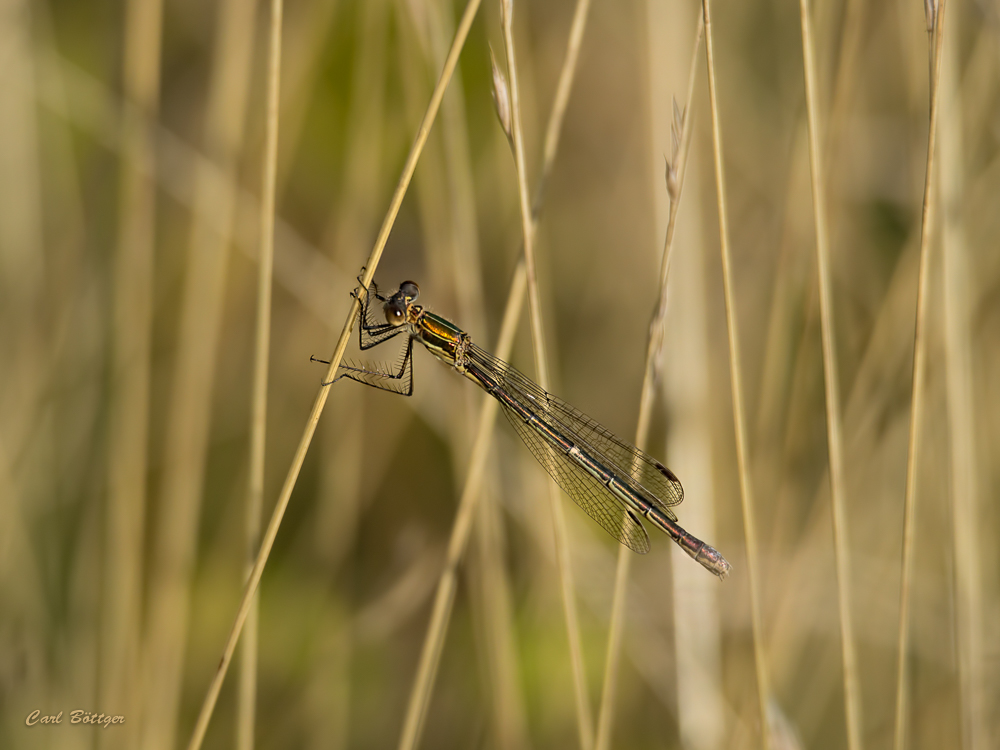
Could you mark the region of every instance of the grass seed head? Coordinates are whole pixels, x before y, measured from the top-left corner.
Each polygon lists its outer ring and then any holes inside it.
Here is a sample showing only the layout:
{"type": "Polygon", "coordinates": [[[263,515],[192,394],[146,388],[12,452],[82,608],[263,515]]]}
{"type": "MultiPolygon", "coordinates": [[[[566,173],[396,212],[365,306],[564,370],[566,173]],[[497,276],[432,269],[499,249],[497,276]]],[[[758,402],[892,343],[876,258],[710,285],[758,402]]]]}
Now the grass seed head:
{"type": "Polygon", "coordinates": [[[510,99],[508,85],[505,77],[498,65],[491,46],[490,53],[493,85],[492,96],[500,123],[508,140],[512,142],[512,123],[510,99]]]}

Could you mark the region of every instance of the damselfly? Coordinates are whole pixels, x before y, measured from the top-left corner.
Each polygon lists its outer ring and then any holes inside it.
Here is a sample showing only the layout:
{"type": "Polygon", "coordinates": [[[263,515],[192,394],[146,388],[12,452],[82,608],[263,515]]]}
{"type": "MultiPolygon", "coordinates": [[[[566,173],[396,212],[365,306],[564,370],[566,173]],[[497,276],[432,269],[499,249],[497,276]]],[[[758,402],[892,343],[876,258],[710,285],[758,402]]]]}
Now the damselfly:
{"type": "Polygon", "coordinates": [[[359,335],[361,350],[367,350],[405,333],[408,339],[396,366],[367,366],[341,365],[335,381],[345,377],[384,390],[407,396],[412,394],[412,353],[414,340],[497,399],[510,424],[556,483],[615,539],[642,555],[650,550],[648,535],[637,517],[641,515],[670,536],[689,556],[723,579],[732,567],[719,552],[680,527],[671,508],[683,501],[683,489],[678,479],[668,468],[635,447],[623,441],[589,417],[542,389],[519,371],[475,345],[468,334],[449,321],[414,303],[420,293],[417,284],[408,280],[391,297],[382,296],[374,283],[366,290],[360,287],[352,293],[360,302],[359,335]]]}

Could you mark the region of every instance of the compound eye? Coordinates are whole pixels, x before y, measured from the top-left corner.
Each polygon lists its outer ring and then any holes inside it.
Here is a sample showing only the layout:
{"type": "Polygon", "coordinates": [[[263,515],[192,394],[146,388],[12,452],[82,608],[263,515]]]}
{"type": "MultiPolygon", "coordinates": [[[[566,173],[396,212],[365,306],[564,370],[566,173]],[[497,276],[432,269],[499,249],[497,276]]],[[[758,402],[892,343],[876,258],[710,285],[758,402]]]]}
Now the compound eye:
{"type": "Polygon", "coordinates": [[[405,308],[395,302],[391,302],[385,306],[385,316],[388,323],[394,326],[398,326],[404,323],[406,319],[405,308]]]}
{"type": "Polygon", "coordinates": [[[399,294],[405,298],[409,302],[415,301],[419,295],[419,287],[414,281],[404,281],[399,288],[399,294]]]}

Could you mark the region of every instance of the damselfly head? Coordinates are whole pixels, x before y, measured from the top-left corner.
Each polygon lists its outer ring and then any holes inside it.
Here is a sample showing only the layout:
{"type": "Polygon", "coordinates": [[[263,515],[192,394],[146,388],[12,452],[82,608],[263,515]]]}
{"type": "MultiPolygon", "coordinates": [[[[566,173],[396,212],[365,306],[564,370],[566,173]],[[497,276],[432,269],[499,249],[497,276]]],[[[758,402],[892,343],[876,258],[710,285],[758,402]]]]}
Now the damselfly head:
{"type": "Polygon", "coordinates": [[[400,286],[398,291],[387,300],[384,306],[384,311],[387,322],[391,325],[398,326],[407,322],[407,312],[410,305],[419,295],[419,289],[417,283],[410,281],[405,281],[400,286]]]}

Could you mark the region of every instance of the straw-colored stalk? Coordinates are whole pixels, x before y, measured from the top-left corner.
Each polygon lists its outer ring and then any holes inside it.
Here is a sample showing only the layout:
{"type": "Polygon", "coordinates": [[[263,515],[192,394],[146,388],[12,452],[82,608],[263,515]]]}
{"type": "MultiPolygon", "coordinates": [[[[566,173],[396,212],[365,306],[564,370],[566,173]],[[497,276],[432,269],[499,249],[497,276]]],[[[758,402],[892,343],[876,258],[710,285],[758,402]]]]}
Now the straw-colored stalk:
{"type": "Polygon", "coordinates": [[[843,130],[848,124],[847,108],[854,83],[856,79],[861,48],[864,37],[863,14],[866,10],[871,12],[871,8],[862,0],[847,0],[843,18],[842,45],[838,55],[827,122],[824,152],[826,160],[827,180],[829,184],[835,184],[835,173],[836,163],[833,159],[834,150],[840,144],[843,130]]]}
{"type": "MultiPolygon", "coordinates": [[[[77,414],[93,409],[77,388],[59,397],[55,392],[69,367],[74,385],[105,381],[104,337],[78,336],[80,316],[98,313],[92,291],[96,277],[85,264],[83,199],[73,132],[66,122],[48,132],[36,102],[46,79],[38,48],[53,44],[54,32],[48,8],[21,0],[6,4],[0,24],[0,47],[5,55],[0,71],[0,202],[0,347],[0,513],[0,597],[4,602],[5,653],[22,649],[24,669],[15,681],[18,696],[41,695],[52,701],[89,696],[104,700],[94,689],[112,687],[123,699],[115,705],[128,706],[127,686],[134,674],[139,622],[139,578],[127,575],[122,590],[108,596],[107,585],[115,585],[114,550],[136,541],[111,527],[110,497],[105,520],[107,561],[93,542],[82,542],[66,560],[78,580],[96,581],[103,575],[105,583],[85,593],[68,590],[66,620],[75,624],[71,631],[62,631],[41,593],[51,580],[34,530],[57,507],[58,495],[37,493],[38,472],[25,457],[41,446],[56,447],[77,414]],[[31,664],[63,636],[67,656],[58,672],[32,673],[31,664]],[[98,639],[114,668],[111,687],[102,673],[97,678],[83,651],[94,653],[98,639]],[[53,241],[46,233],[55,217],[64,222],[66,242],[53,241]],[[27,624],[23,638],[9,628],[16,621],[27,624]],[[46,417],[58,412],[58,421],[46,417]]],[[[98,533],[103,505],[97,501],[80,518],[80,525],[98,533]]],[[[58,463],[46,464],[47,477],[65,476],[73,463],[50,454],[58,463]]],[[[64,80],[56,76],[47,87],[64,105],[69,95],[64,80]]],[[[11,719],[21,711],[12,693],[0,711],[0,720],[11,719]]],[[[113,430],[116,417],[132,423],[112,400],[109,421],[113,430]]],[[[121,351],[112,351],[112,377],[119,375],[121,351]]],[[[108,482],[114,481],[114,460],[109,449],[108,482]]],[[[134,546],[121,555],[133,560],[134,546]]],[[[122,170],[123,192],[129,176],[122,170]]],[[[139,171],[134,159],[127,167],[139,171]]],[[[111,434],[109,441],[125,441],[111,434]]]]}
{"type": "MultiPolygon", "coordinates": [[[[337,16],[337,11],[346,5],[340,0],[313,0],[315,1],[297,5],[294,12],[285,18],[283,24],[285,37],[296,42],[284,47],[282,58],[282,97],[281,110],[282,152],[292,154],[297,153],[307,115],[315,100],[317,79],[322,75],[323,56],[329,51],[329,35],[337,16]]],[[[292,172],[294,160],[279,160],[275,194],[283,196],[292,172]]]]}
{"type": "MultiPolygon", "coordinates": [[[[425,247],[423,281],[435,290],[435,298],[438,302],[454,299],[453,288],[456,283],[452,229],[453,216],[449,198],[453,188],[447,183],[448,173],[445,150],[454,134],[450,127],[454,122],[454,117],[449,118],[449,110],[455,107],[455,100],[462,90],[461,71],[458,70],[448,97],[443,101],[438,132],[424,157],[425,168],[418,171],[414,179],[413,198],[425,247]]],[[[411,22],[400,27],[404,30],[395,49],[404,96],[404,110],[413,121],[419,118],[425,97],[424,70],[438,67],[430,47],[428,26],[430,10],[425,3],[399,4],[401,22],[411,22]],[[411,12],[405,16],[402,12],[407,6],[411,12]]],[[[473,401],[448,403],[442,414],[448,439],[453,440],[460,434],[464,438],[451,444],[457,449],[455,470],[467,462],[468,439],[473,425],[470,420],[474,410],[473,401]]],[[[475,323],[459,315],[462,324],[476,331],[475,323]]]]}
{"type": "Polygon", "coordinates": [[[815,53],[811,18],[807,0],[800,0],[800,13],[811,169],[813,206],[820,298],[820,310],[826,404],[827,439],[840,628],[847,737],[849,750],[862,750],[862,726],[860,692],[854,643],[851,597],[851,580],[850,551],[844,495],[844,466],[839,374],[834,327],[833,284],[830,266],[824,162],[825,147],[820,119],[815,64],[815,53]]]}
{"type": "Polygon", "coordinates": [[[898,639],[894,741],[894,750],[901,750],[905,747],[908,716],[909,684],[909,610],[913,573],[913,539],[916,522],[915,511],[916,480],[920,432],[922,426],[925,395],[927,335],[926,331],[926,310],[930,277],[931,239],[936,210],[936,139],[939,104],[939,82],[944,34],[946,0],[940,0],[932,33],[933,47],[933,70],[930,80],[929,126],[921,223],[919,272],[915,321],[909,436],[907,454],[907,470],[904,503],[902,561],[898,639]]]}
{"type": "Polygon", "coordinates": [[[770,698],[770,692],[763,638],[758,571],[756,522],[749,471],[749,460],[743,399],[738,328],[732,277],[723,157],[716,84],[711,19],[710,0],[703,0],[703,4],[714,161],[725,301],[728,333],[732,399],[736,438],[737,459],[745,540],[754,652],[762,741],[764,748],[770,748],[771,742],[767,708],[770,698]]]}
{"type": "MultiPolygon", "coordinates": [[[[249,611],[252,599],[258,585],[317,425],[329,394],[329,384],[333,379],[342,359],[360,307],[356,298],[350,308],[334,351],[330,358],[330,364],[315,400],[268,525],[224,648],[222,658],[206,694],[188,746],[189,750],[200,748],[239,637],[249,611]]],[[[481,0],[469,0],[461,19],[444,65],[423,118],[420,124],[372,250],[366,262],[361,282],[366,289],[372,281],[390,232],[439,109],[445,90],[457,63],[481,0]]]]}
{"type": "MultiPolygon", "coordinates": [[[[501,0],[501,19],[510,89],[511,137],[515,161],[522,226],[524,256],[532,336],[538,382],[543,389],[550,390],[545,336],[537,285],[534,251],[534,225],[527,184],[518,78],[512,25],[513,5],[512,0],[501,0]]],[[[570,651],[579,739],[582,750],[593,748],[593,721],[586,681],[568,542],[564,511],[560,491],[554,483],[549,483],[549,496],[553,519],[555,547],[570,651]]]]}
{"type": "MultiPolygon", "coordinates": [[[[366,241],[371,226],[378,218],[381,190],[386,186],[383,154],[390,3],[372,2],[361,5],[356,17],[356,38],[365,40],[358,48],[352,68],[349,101],[350,116],[345,134],[345,159],[338,193],[330,209],[322,244],[329,257],[349,264],[366,241]]],[[[362,513],[364,451],[366,389],[359,389],[333,405],[333,413],[321,427],[317,440],[325,458],[320,462],[319,498],[313,537],[314,552],[323,563],[326,576],[332,578],[354,549],[359,520],[362,513]]],[[[321,629],[313,653],[316,659],[308,701],[311,747],[347,748],[350,735],[351,665],[355,635],[352,621],[338,611],[331,627],[321,629]]],[[[296,92],[282,96],[286,103],[282,109],[282,141],[286,150],[286,117],[296,92]]],[[[310,30],[304,34],[310,46],[327,37],[329,24],[322,35],[310,30]]],[[[286,91],[288,65],[290,49],[286,48],[282,68],[282,92],[286,91]]],[[[293,124],[299,136],[305,107],[290,108],[299,117],[293,124]]],[[[418,123],[427,99],[422,95],[414,126],[418,123]]],[[[307,53],[315,68],[319,50],[310,49],[307,53]]],[[[291,17],[285,31],[290,39],[294,37],[291,17]]],[[[316,10],[301,14],[313,23],[316,10]]],[[[300,68],[298,86],[306,74],[300,68]]],[[[412,406],[413,398],[399,401],[412,406]]],[[[334,609],[343,605],[335,597],[334,609]]],[[[385,449],[385,455],[393,455],[392,449],[385,449]]],[[[388,430],[379,426],[380,436],[388,430]]]]}
{"type": "MultiPolygon", "coordinates": [[[[418,741],[439,661],[451,608],[451,602],[436,600],[431,621],[423,646],[417,677],[411,691],[400,747],[412,747],[418,741]]],[[[539,193],[552,169],[558,149],[560,134],[576,69],[580,46],[588,15],[589,0],[578,0],[551,113],[546,130],[541,171],[539,178],[539,193]]],[[[523,254],[516,268],[508,298],[504,321],[513,315],[515,320],[519,317],[524,296],[525,270],[523,254]]],[[[468,480],[474,476],[472,460],[482,448],[477,437],[472,446],[470,464],[452,535],[456,545],[464,548],[465,540],[455,538],[456,529],[463,518],[463,500],[468,495],[475,498],[478,494],[468,480]]],[[[438,599],[454,596],[454,588],[446,581],[451,575],[447,566],[439,584],[438,599]]],[[[536,199],[532,220],[533,232],[537,227],[537,220],[542,204],[536,199]]],[[[498,88],[505,89],[507,84],[500,73],[498,88]]],[[[497,356],[504,358],[508,354],[498,345],[497,356]]],[[[467,534],[470,529],[466,528],[462,532],[467,534]]],[[[498,105],[507,99],[501,98],[498,105]]],[[[495,419],[495,413],[488,418],[495,419]]]]}
{"type": "MultiPolygon", "coordinates": [[[[589,16],[591,0],[577,0],[568,38],[566,52],[553,100],[552,112],[547,124],[543,144],[542,168],[536,188],[532,211],[533,221],[537,223],[551,171],[559,144],[562,124],[575,77],[579,55],[589,16]]],[[[533,231],[538,230],[536,225],[533,231]]]]}
{"type": "Polygon", "coordinates": [[[511,750],[528,747],[525,701],[520,686],[518,647],[511,601],[511,585],[503,556],[503,533],[502,518],[496,494],[491,488],[499,485],[488,478],[484,485],[477,521],[477,561],[478,576],[474,585],[473,598],[478,600],[482,614],[493,707],[492,725],[497,750],[511,750]]]}
{"type": "MultiPolygon", "coordinates": [[[[5,142],[0,145],[0,161],[3,170],[0,180],[0,288],[3,305],[0,311],[12,317],[5,319],[4,334],[4,375],[12,375],[23,367],[22,377],[30,381],[37,373],[36,360],[28,363],[22,354],[41,352],[41,332],[35,329],[39,323],[37,312],[33,307],[46,292],[45,211],[43,197],[46,186],[41,169],[43,149],[47,144],[33,100],[37,84],[33,50],[37,10],[27,0],[10,0],[4,5],[0,28],[0,46],[4,51],[4,60],[0,75],[0,125],[3,129],[5,142]],[[16,340],[19,351],[14,350],[12,339],[16,340]]],[[[34,399],[22,399],[27,394],[17,393],[29,414],[27,421],[34,419],[34,399]]],[[[125,37],[134,36],[145,29],[133,30],[137,26],[133,12],[125,37]]],[[[7,413],[3,427],[9,428],[11,414],[7,413]]],[[[158,80],[158,68],[154,65],[153,78],[158,80]]],[[[152,96],[156,96],[158,88],[154,80],[152,96]]]]}
{"type": "MultiPolygon", "coordinates": [[[[158,112],[162,2],[134,0],[127,5],[125,30],[124,87],[129,106],[125,106],[122,134],[121,200],[114,281],[113,356],[111,423],[109,446],[106,577],[102,640],[101,702],[138,718],[137,684],[140,635],[151,363],[153,263],[155,224],[155,179],[150,173],[155,162],[152,126],[158,112]]],[[[137,745],[140,721],[131,722],[124,736],[103,738],[103,746],[137,745]]]]}
{"type": "MultiPolygon", "coordinates": [[[[661,261],[659,285],[659,300],[649,327],[635,443],[638,448],[644,449],[647,441],[654,400],[659,361],[662,350],[667,304],[667,290],[676,224],[686,169],[692,129],[690,125],[697,59],[704,30],[704,18],[699,14],[694,40],[685,105],[680,122],[674,122],[674,129],[680,133],[679,149],[668,166],[668,190],[670,198],[670,209],[661,261]]],[[[613,727],[617,676],[620,659],[629,571],[633,553],[621,544],[619,547],[605,664],[604,681],[599,709],[595,750],[604,750],[610,746],[613,727]]]]}
{"type": "MultiPolygon", "coordinates": [[[[6,727],[24,723],[25,699],[40,704],[95,699],[95,663],[101,598],[100,577],[108,570],[99,545],[103,506],[93,484],[65,543],[56,543],[51,533],[66,506],[62,490],[77,474],[64,449],[74,442],[66,437],[82,414],[96,414],[93,387],[104,387],[106,336],[81,329],[80,318],[93,321],[104,314],[104,302],[94,299],[95,283],[103,285],[103,274],[79,263],[82,247],[77,200],[59,194],[60,183],[71,192],[78,183],[64,182],[78,150],[66,151],[70,164],[60,163],[52,152],[58,139],[35,104],[38,88],[35,48],[42,34],[45,9],[27,0],[10,0],[0,14],[0,133],[0,333],[0,514],[5,520],[0,535],[0,593],[3,603],[3,654],[18,654],[18,670],[2,681],[8,685],[0,709],[6,727]],[[66,584],[65,609],[56,617],[44,592],[56,580],[66,584]],[[59,226],[74,238],[64,245],[48,231],[59,226]],[[66,566],[66,576],[51,568],[55,549],[66,566]],[[60,393],[60,385],[71,381],[72,393],[60,393]],[[31,456],[45,455],[41,464],[31,456]],[[98,585],[73,586],[80,581],[98,585]]],[[[98,426],[85,416],[89,435],[98,426]]]]}
{"type": "MultiPolygon", "coordinates": [[[[480,617],[491,689],[492,708],[491,725],[498,750],[528,747],[525,700],[520,681],[517,638],[511,603],[511,584],[507,567],[504,563],[502,518],[495,495],[489,488],[498,486],[495,466],[490,465],[484,477],[477,521],[477,583],[473,585],[472,602],[480,617]]],[[[457,85],[442,106],[443,159],[449,209],[444,248],[450,251],[439,260],[451,268],[459,317],[470,330],[485,330],[485,314],[473,171],[466,103],[462,87],[457,85]]],[[[439,63],[445,53],[452,18],[444,5],[431,3],[426,6],[429,57],[439,63]]],[[[458,428],[453,431],[453,456],[464,456],[470,430],[458,428]]],[[[466,407],[461,415],[471,425],[478,397],[474,390],[466,388],[463,393],[466,407]]]]}
{"type": "MultiPolygon", "coordinates": [[[[270,348],[271,293],[273,270],[275,194],[278,144],[283,0],[271,0],[267,88],[267,101],[260,213],[260,251],[258,259],[257,309],[252,387],[249,480],[245,524],[247,559],[246,574],[249,578],[260,537],[264,481],[267,411],[268,360],[270,348]]],[[[254,743],[254,729],[256,705],[258,632],[259,624],[259,597],[254,597],[246,625],[246,635],[241,646],[241,666],[238,694],[236,732],[236,750],[252,750],[254,743]]]]}
{"type": "MultiPolygon", "coordinates": [[[[491,445],[491,440],[499,403],[487,394],[483,399],[469,462],[467,477],[450,537],[445,567],[438,584],[430,622],[421,653],[416,677],[411,691],[399,745],[400,750],[413,750],[418,744],[426,716],[455,597],[458,571],[471,532],[477,509],[483,472],[491,445]]],[[[498,358],[509,358],[525,292],[525,274],[519,264],[512,281],[496,350],[498,358]]]]}
{"type": "MultiPolygon", "coordinates": [[[[329,256],[347,261],[358,248],[368,241],[371,224],[377,220],[376,205],[378,190],[384,181],[381,154],[385,118],[387,57],[386,50],[388,45],[390,6],[384,2],[371,2],[359,7],[356,36],[366,41],[359,48],[352,69],[349,103],[351,115],[345,127],[345,158],[337,203],[330,212],[321,244],[329,256]]],[[[421,100],[415,122],[422,116],[425,104],[421,100]]]]}
{"type": "MultiPolygon", "coordinates": [[[[428,626],[417,671],[411,689],[399,746],[418,747],[440,664],[440,655],[448,633],[457,590],[458,568],[463,564],[471,530],[483,527],[487,464],[496,412],[482,413],[480,396],[471,389],[462,389],[462,398],[447,405],[444,436],[450,444],[456,485],[463,488],[453,524],[445,568],[440,572],[431,621],[428,626]],[[477,428],[477,419],[485,418],[488,422],[477,428]],[[474,452],[470,466],[470,444],[474,452]]],[[[477,277],[464,279],[454,258],[476,251],[477,242],[460,250],[454,231],[459,223],[469,224],[469,215],[459,218],[460,206],[455,203],[456,185],[445,182],[455,178],[454,155],[459,143],[468,144],[464,118],[465,105],[460,71],[456,71],[452,89],[442,106],[439,142],[424,157],[424,167],[415,177],[414,196],[428,253],[425,274],[430,284],[439,290],[437,298],[446,297],[448,287],[481,289],[476,258],[477,277]]],[[[423,85],[422,69],[436,66],[446,53],[443,29],[433,33],[431,16],[439,13],[424,3],[399,5],[400,20],[408,23],[400,36],[399,62],[408,113],[418,117],[423,85]]],[[[474,619],[486,621],[488,672],[498,675],[494,635],[509,627],[509,622],[495,624],[484,612],[484,597],[498,593],[474,585],[471,601],[474,619]]],[[[460,307],[459,319],[472,330],[482,330],[482,297],[478,294],[470,307],[460,307]]],[[[499,718],[505,712],[499,681],[491,681],[494,704],[492,725],[499,730],[499,718]]],[[[463,197],[470,212],[474,192],[463,197]]],[[[479,545],[481,555],[488,549],[479,545]]]]}
{"type": "MultiPolygon", "coordinates": [[[[478,222],[476,211],[472,153],[464,94],[461,88],[455,88],[458,95],[445,103],[442,124],[447,178],[449,187],[452,217],[451,228],[452,265],[454,270],[458,310],[469,326],[481,327],[485,319],[478,222]]],[[[445,42],[452,23],[446,5],[430,3],[428,8],[430,45],[436,60],[444,54],[445,42]]]]}
{"type": "MultiPolygon", "coordinates": [[[[189,586],[194,563],[209,437],[212,392],[228,266],[228,252],[236,210],[232,188],[221,187],[216,172],[199,170],[194,176],[194,213],[188,250],[177,356],[174,367],[161,496],[151,565],[148,629],[145,648],[143,744],[149,748],[172,748],[177,727],[189,609],[189,586]],[[218,215],[218,228],[202,218],[211,214],[218,215]]],[[[251,66],[253,10],[236,1],[222,5],[206,109],[204,136],[206,150],[218,164],[225,184],[235,182],[243,135],[251,66]]]]}
{"type": "Polygon", "coordinates": [[[975,421],[972,368],[973,364],[969,256],[963,214],[966,205],[964,191],[963,99],[961,95],[956,33],[957,23],[948,26],[949,42],[943,53],[941,80],[942,109],[939,137],[941,160],[941,207],[943,258],[943,298],[946,389],[951,453],[951,492],[956,604],[955,608],[959,677],[959,696],[962,726],[962,746],[970,750],[986,750],[988,737],[984,689],[983,618],[981,551],[978,528],[981,522],[977,508],[975,421]]]}
{"type": "MultiPolygon", "coordinates": [[[[463,324],[470,330],[483,330],[485,318],[480,251],[475,200],[475,191],[466,103],[463,87],[456,86],[451,97],[443,103],[442,119],[443,167],[449,210],[445,232],[446,240],[443,244],[449,252],[441,257],[437,264],[445,264],[451,269],[458,312],[463,324]]],[[[451,29],[452,22],[446,6],[429,2],[426,6],[426,43],[428,58],[439,65],[446,51],[446,41],[451,29]]]]}

